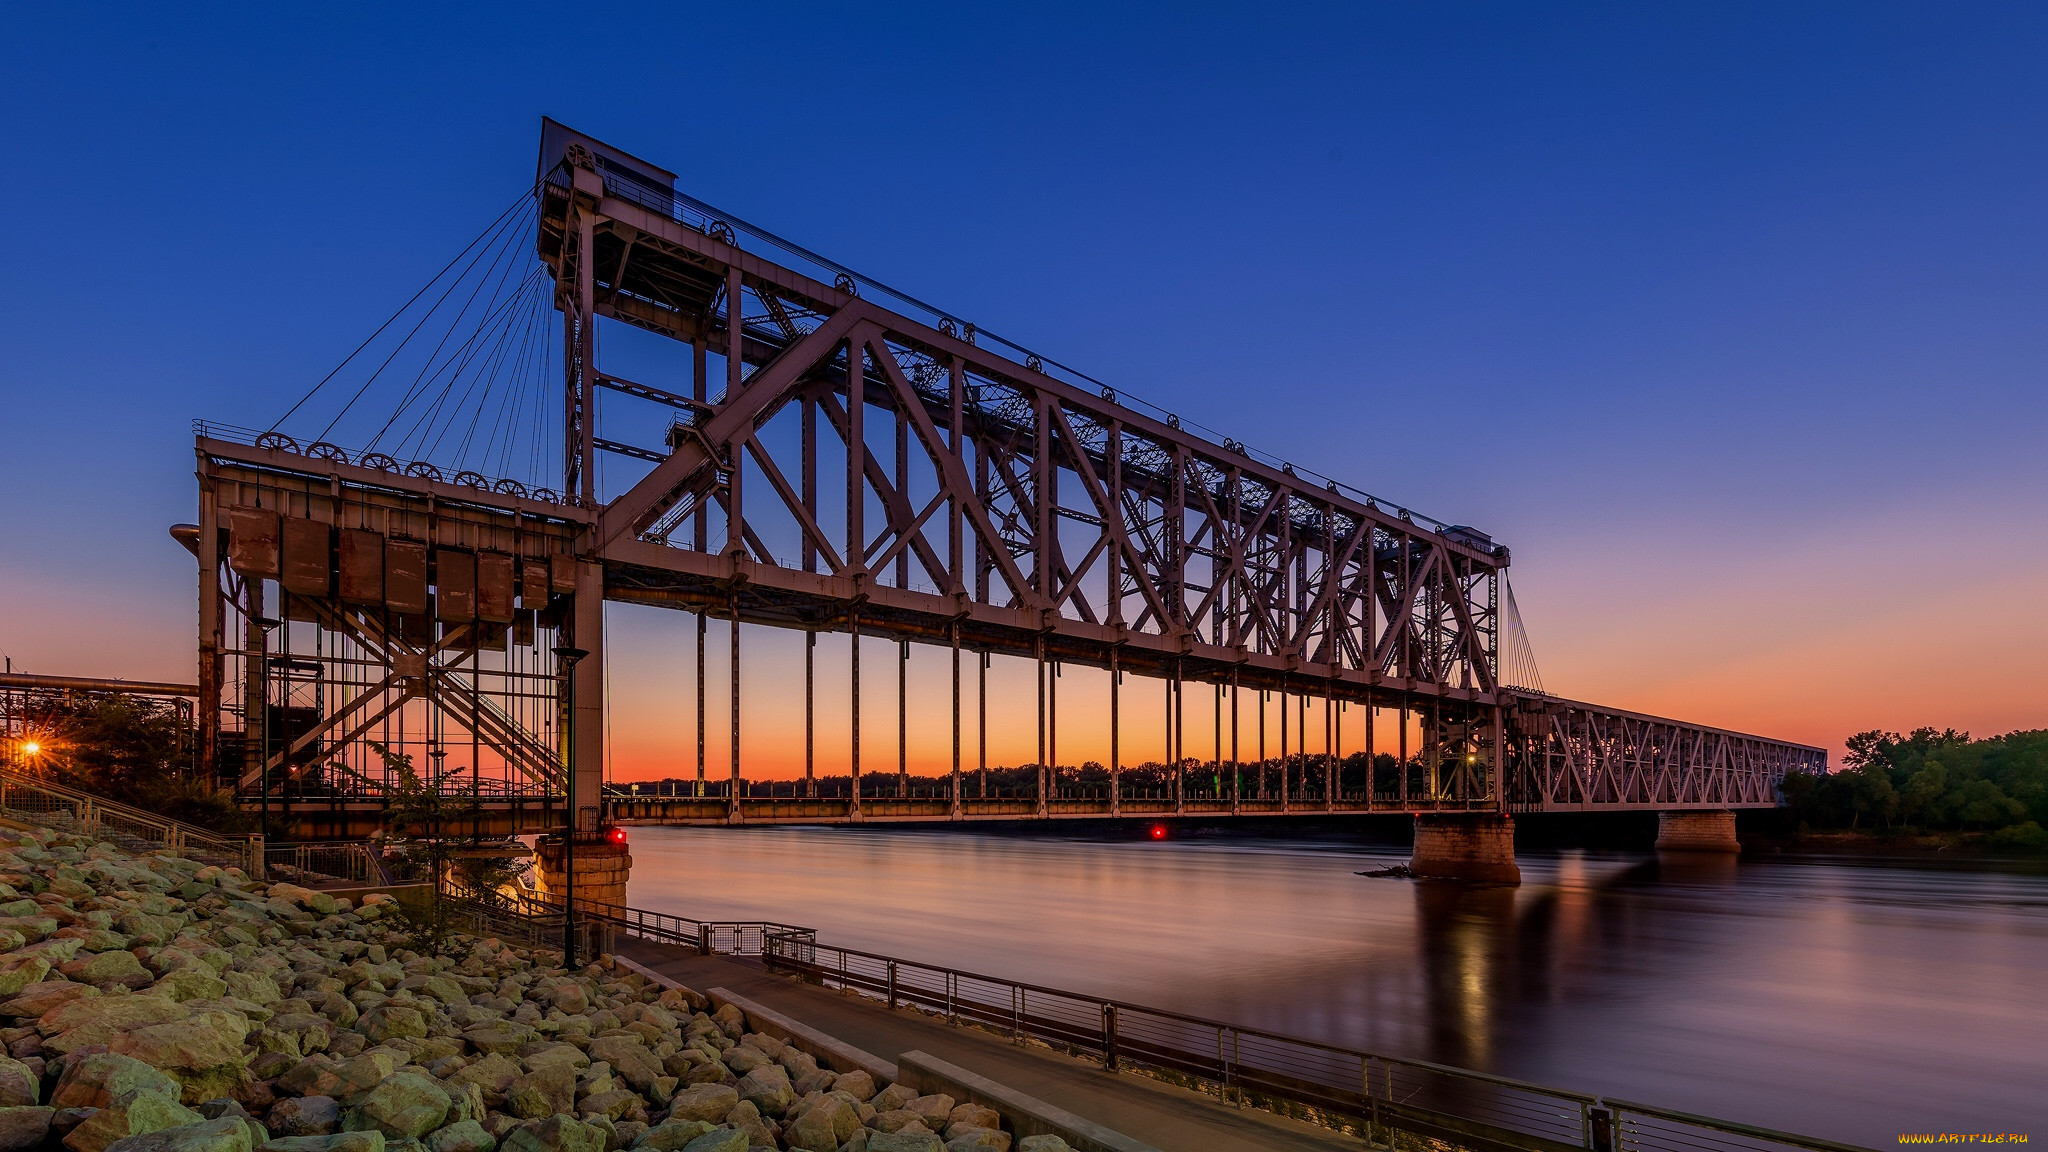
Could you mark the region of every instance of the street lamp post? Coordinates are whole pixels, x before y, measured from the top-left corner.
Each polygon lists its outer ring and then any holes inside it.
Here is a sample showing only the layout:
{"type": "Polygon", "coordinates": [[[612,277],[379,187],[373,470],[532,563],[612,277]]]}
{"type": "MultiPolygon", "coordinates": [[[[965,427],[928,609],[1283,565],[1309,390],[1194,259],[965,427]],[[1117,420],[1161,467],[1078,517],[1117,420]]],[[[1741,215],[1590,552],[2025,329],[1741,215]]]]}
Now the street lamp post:
{"type": "Polygon", "coordinates": [[[564,758],[566,825],[564,835],[564,935],[563,939],[564,967],[573,970],[576,966],[576,943],[574,921],[574,848],[578,817],[575,783],[576,740],[575,733],[576,710],[573,673],[576,664],[588,654],[587,650],[568,646],[558,646],[552,650],[560,663],[569,699],[566,733],[567,752],[564,758]]]}

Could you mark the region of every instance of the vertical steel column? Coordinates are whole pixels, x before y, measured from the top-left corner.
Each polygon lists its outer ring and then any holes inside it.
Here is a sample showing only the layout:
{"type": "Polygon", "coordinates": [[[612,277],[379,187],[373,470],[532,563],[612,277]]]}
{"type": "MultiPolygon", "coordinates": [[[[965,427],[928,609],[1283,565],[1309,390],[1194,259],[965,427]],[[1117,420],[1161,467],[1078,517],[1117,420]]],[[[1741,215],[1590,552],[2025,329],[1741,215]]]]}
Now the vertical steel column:
{"type": "Polygon", "coordinates": [[[1365,804],[1367,812],[1372,810],[1376,791],[1377,755],[1375,729],[1375,716],[1376,710],[1371,691],[1367,688],[1363,702],[1364,722],[1364,750],[1367,768],[1366,772],[1365,804]]]}
{"type": "Polygon", "coordinates": [[[696,615],[696,669],[695,684],[696,706],[696,767],[695,796],[702,798],[706,791],[707,745],[706,651],[707,645],[707,620],[705,611],[701,607],[696,615]]]}
{"type": "Polygon", "coordinates": [[[1222,744],[1222,713],[1224,690],[1221,682],[1217,681],[1212,685],[1214,692],[1214,730],[1212,734],[1212,783],[1220,787],[1221,782],[1222,744]]]}
{"type": "Polygon", "coordinates": [[[981,686],[975,697],[979,711],[975,714],[975,775],[981,776],[981,799],[989,798],[989,654],[983,651],[977,663],[981,668],[981,686]]]}
{"type": "MultiPolygon", "coordinates": [[[[963,551],[964,526],[960,496],[955,485],[948,484],[948,592],[957,596],[964,590],[963,551]]],[[[951,359],[948,365],[949,395],[949,448],[956,461],[964,461],[964,367],[958,359],[951,359]]],[[[957,664],[958,630],[956,621],[954,636],[957,689],[957,664]]],[[[956,786],[955,802],[957,815],[958,790],[956,786]]],[[[956,739],[956,769],[958,756],[956,739]]],[[[965,475],[964,467],[959,474],[965,475]]]]}
{"type": "Polygon", "coordinates": [[[1042,631],[1034,641],[1037,695],[1037,713],[1036,717],[1037,751],[1036,814],[1043,817],[1047,813],[1045,781],[1046,731],[1046,662],[1044,637],[1042,631]]]}
{"type": "Polygon", "coordinates": [[[728,819],[736,823],[741,818],[740,793],[742,784],[741,769],[741,652],[738,595],[736,591],[732,596],[729,622],[731,747],[728,819]]]}
{"type": "Polygon", "coordinates": [[[244,574],[244,623],[243,714],[244,774],[257,773],[264,825],[261,829],[267,841],[269,834],[267,823],[270,774],[267,768],[268,745],[267,724],[267,633],[264,626],[265,592],[263,579],[257,575],[244,574]]]}
{"type": "Polygon", "coordinates": [[[1239,744],[1240,710],[1239,669],[1233,665],[1230,687],[1230,743],[1232,770],[1230,798],[1233,816],[1241,811],[1242,785],[1242,769],[1239,744]]]}
{"type": "Polygon", "coordinates": [[[860,772],[861,750],[861,713],[860,690],[861,686],[859,613],[857,606],[850,615],[850,774],[850,818],[856,820],[861,818],[861,789],[860,772]]]}
{"type": "Polygon", "coordinates": [[[1399,776],[1398,801],[1401,807],[1407,808],[1409,800],[1408,780],[1410,768],[1409,763],[1409,713],[1407,699],[1403,696],[1398,711],[1398,728],[1399,734],[1398,757],[1398,772],[1399,776]]]}
{"type": "Polygon", "coordinates": [[[585,507],[595,507],[595,382],[594,219],[588,214],[578,213],[579,253],[576,272],[578,309],[577,328],[577,400],[580,416],[578,450],[580,459],[579,492],[585,507]]]}
{"type": "Polygon", "coordinates": [[[1056,658],[1049,662],[1047,688],[1047,754],[1048,762],[1045,768],[1046,793],[1048,800],[1057,795],[1058,783],[1057,689],[1061,671],[1060,661],[1056,658]]]}
{"type": "Polygon", "coordinates": [[[1176,660],[1173,667],[1171,689],[1173,705],[1172,722],[1172,737],[1174,750],[1175,788],[1175,810],[1177,815],[1184,813],[1186,790],[1186,760],[1184,742],[1184,684],[1180,662],[1176,660]]]}
{"type": "Polygon", "coordinates": [[[815,693],[814,676],[816,632],[812,630],[805,631],[805,771],[804,794],[806,798],[816,797],[815,768],[815,693]]]}
{"type": "Polygon", "coordinates": [[[1120,664],[1120,646],[1112,645],[1110,652],[1110,710],[1109,729],[1110,751],[1110,784],[1109,807],[1111,818],[1120,817],[1121,784],[1120,779],[1120,686],[1122,675],[1120,664]]]}
{"type": "MultiPolygon", "coordinates": [[[[960,627],[957,618],[953,623],[950,636],[951,656],[951,768],[950,815],[957,820],[961,815],[961,727],[960,704],[960,627]]],[[[953,567],[957,573],[957,558],[953,567]]]]}
{"type": "Polygon", "coordinates": [[[899,641],[898,712],[898,799],[908,799],[907,766],[907,672],[909,656],[909,641],[899,641]]]}
{"type": "Polygon", "coordinates": [[[1325,811],[1333,811],[1335,806],[1336,790],[1341,771],[1341,721],[1339,717],[1340,705],[1330,687],[1326,686],[1325,707],[1325,811]]]}
{"type": "Polygon", "coordinates": [[[219,548],[219,515],[213,481],[202,475],[200,481],[198,560],[199,574],[198,739],[195,768],[201,779],[211,782],[220,775],[219,752],[220,717],[223,694],[224,658],[222,652],[224,633],[219,548]]]}
{"type": "Polygon", "coordinates": [[[1266,743],[1266,723],[1268,696],[1267,690],[1262,688],[1258,692],[1258,718],[1257,733],[1258,755],[1258,775],[1257,798],[1262,801],[1267,799],[1266,743]]]}
{"type": "MultiPolygon", "coordinates": [[[[743,279],[738,265],[729,265],[726,273],[725,288],[727,301],[726,348],[725,352],[727,385],[725,399],[729,403],[738,396],[742,387],[744,310],[743,303],[743,279]]],[[[735,464],[739,454],[735,451],[735,464]]]]}
{"type": "Polygon", "coordinates": [[[1506,745],[1503,706],[1496,704],[1490,708],[1492,725],[1491,794],[1496,804],[1504,811],[1506,806],[1505,779],[1506,745]]]}
{"type": "Polygon", "coordinates": [[[1280,745],[1280,774],[1279,778],[1281,809],[1283,814],[1291,811],[1292,791],[1292,775],[1290,759],[1288,695],[1284,687],[1279,691],[1280,745]]]}

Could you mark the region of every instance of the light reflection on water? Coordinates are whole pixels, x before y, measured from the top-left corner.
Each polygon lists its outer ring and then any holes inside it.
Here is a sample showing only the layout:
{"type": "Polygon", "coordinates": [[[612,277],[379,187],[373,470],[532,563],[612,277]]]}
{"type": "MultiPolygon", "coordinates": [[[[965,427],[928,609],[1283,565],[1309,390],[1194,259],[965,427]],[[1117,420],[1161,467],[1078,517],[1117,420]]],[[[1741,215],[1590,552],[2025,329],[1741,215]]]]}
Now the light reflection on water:
{"type": "Polygon", "coordinates": [[[2048,1131],[2048,876],[1814,859],[1690,861],[1576,852],[1523,856],[1524,885],[1516,889],[1372,879],[1354,873],[1404,860],[1405,849],[1339,839],[1106,841],[898,829],[633,829],[632,905],[704,918],[769,918],[817,928],[822,941],[1166,1008],[1313,1038],[1863,1144],[1894,1147],[1900,1131],[2048,1131]]]}

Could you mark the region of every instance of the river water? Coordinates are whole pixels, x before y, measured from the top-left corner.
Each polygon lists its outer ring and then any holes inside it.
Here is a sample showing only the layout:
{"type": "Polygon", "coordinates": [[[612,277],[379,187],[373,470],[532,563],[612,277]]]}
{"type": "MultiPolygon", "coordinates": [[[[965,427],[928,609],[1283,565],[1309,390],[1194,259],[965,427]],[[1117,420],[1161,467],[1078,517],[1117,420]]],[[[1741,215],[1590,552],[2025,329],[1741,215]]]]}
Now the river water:
{"type": "Polygon", "coordinates": [[[1642,854],[1567,852],[1522,855],[1524,884],[1514,889],[1370,878],[1355,873],[1404,861],[1407,849],[1337,836],[1269,839],[1198,835],[1153,842],[903,829],[733,829],[633,828],[632,905],[702,918],[768,918],[818,928],[820,941],[1166,1008],[1252,1026],[1875,1147],[1896,1146],[1900,1132],[2030,1132],[2048,1141],[2048,875],[1910,863],[1791,857],[1689,865],[1642,854]]]}

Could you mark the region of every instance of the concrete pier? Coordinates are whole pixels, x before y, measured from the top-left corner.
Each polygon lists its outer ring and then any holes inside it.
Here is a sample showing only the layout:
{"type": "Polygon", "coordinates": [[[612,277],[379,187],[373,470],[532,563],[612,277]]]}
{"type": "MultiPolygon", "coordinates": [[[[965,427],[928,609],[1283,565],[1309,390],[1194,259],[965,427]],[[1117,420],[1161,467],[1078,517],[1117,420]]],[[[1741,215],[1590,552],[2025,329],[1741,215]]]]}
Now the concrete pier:
{"type": "MultiPolygon", "coordinates": [[[[631,856],[627,844],[609,841],[578,840],[574,854],[574,896],[580,900],[622,906],[626,904],[626,889],[631,867],[631,856]]],[[[564,846],[557,838],[543,837],[537,845],[536,876],[538,889],[552,895],[560,895],[563,889],[564,846]]]]}
{"type": "Polygon", "coordinates": [[[1410,868],[1419,876],[1510,884],[1520,883],[1520,870],[1515,860],[1512,816],[1496,813],[1461,813],[1453,814],[1417,814],[1410,868]]]}
{"type": "Polygon", "coordinates": [[[1659,813],[1659,833],[1655,846],[1658,851],[1740,853],[1741,847],[1736,835],[1735,813],[1731,810],[1667,810],[1659,813]]]}

